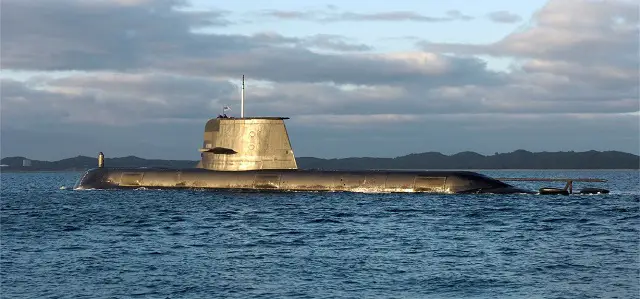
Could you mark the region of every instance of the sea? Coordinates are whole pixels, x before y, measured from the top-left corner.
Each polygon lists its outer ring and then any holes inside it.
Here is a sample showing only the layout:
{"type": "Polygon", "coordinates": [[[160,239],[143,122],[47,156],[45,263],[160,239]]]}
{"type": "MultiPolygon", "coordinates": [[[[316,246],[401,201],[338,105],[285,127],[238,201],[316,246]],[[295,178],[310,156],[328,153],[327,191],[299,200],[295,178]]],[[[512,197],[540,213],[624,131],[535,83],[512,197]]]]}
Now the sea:
{"type": "MultiPolygon", "coordinates": [[[[611,190],[609,194],[587,195],[466,195],[392,194],[328,192],[261,193],[184,190],[72,190],[81,172],[1,173],[0,212],[0,298],[640,298],[640,172],[621,170],[477,170],[492,177],[604,178],[607,183],[574,183],[576,192],[583,187],[601,187],[611,190]]],[[[541,187],[564,187],[560,182],[512,182],[517,186],[535,190],[541,187]]]]}

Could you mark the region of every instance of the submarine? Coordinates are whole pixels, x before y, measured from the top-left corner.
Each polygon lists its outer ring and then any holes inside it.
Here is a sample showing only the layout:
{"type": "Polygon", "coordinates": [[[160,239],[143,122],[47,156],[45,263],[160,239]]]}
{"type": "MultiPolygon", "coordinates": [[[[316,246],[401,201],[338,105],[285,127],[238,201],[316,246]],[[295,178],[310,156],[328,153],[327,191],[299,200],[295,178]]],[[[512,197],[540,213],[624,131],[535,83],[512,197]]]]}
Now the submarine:
{"type": "Polygon", "coordinates": [[[287,117],[248,117],[236,118],[218,117],[207,122],[205,126],[203,147],[199,149],[201,153],[201,160],[194,168],[180,169],[146,168],[110,168],[104,166],[104,154],[99,154],[98,167],[85,172],[73,189],[114,189],[135,188],[162,189],[172,188],[249,190],[264,191],[339,191],[362,192],[420,192],[443,193],[529,193],[529,192],[481,174],[469,171],[396,171],[374,170],[343,171],[298,169],[294,154],[284,122],[287,117]]]}
{"type": "Polygon", "coordinates": [[[358,192],[385,193],[413,192],[454,194],[477,193],[510,194],[535,192],[515,187],[502,181],[471,171],[433,171],[351,170],[328,170],[298,169],[294,153],[285,124],[286,117],[244,117],[244,76],[243,76],[240,118],[229,117],[224,114],[208,120],[205,125],[202,146],[199,150],[201,159],[193,168],[176,169],[156,168],[111,168],[104,165],[104,153],[99,153],[97,167],[86,171],[74,186],[74,190],[91,189],[194,189],[293,192],[297,191],[358,192]]]}

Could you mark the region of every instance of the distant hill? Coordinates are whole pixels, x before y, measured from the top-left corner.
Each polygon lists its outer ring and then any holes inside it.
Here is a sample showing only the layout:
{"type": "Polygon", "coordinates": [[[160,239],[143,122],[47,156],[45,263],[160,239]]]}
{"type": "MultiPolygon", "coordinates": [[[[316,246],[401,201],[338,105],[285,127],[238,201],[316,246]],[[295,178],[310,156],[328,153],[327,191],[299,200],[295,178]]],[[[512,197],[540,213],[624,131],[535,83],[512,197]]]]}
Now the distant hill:
{"type": "Polygon", "coordinates": [[[486,156],[473,152],[463,152],[448,156],[437,152],[430,152],[415,154],[411,154],[394,158],[359,158],[325,159],[300,157],[297,161],[300,168],[338,169],[640,169],[640,156],[617,151],[557,152],[541,152],[535,153],[524,150],[517,150],[510,153],[502,153],[486,156]]]}
{"type": "MultiPolygon", "coordinates": [[[[463,152],[452,155],[446,155],[436,152],[429,152],[407,155],[394,158],[373,158],[369,157],[355,158],[327,159],[308,157],[301,157],[297,158],[298,167],[302,169],[318,169],[337,170],[352,169],[356,170],[371,169],[640,169],[640,156],[628,153],[615,151],[559,152],[539,152],[535,153],[524,150],[518,150],[510,153],[502,153],[486,156],[473,152],[463,152]]],[[[31,160],[31,166],[22,167],[25,157],[11,157],[3,158],[0,163],[7,166],[2,167],[2,171],[77,171],[92,168],[98,164],[95,157],[79,156],[52,162],[46,161],[31,160]]],[[[154,167],[177,168],[193,168],[199,161],[181,160],[162,160],[156,159],[150,160],[132,156],[116,158],[105,158],[106,167],[154,167]]]]}

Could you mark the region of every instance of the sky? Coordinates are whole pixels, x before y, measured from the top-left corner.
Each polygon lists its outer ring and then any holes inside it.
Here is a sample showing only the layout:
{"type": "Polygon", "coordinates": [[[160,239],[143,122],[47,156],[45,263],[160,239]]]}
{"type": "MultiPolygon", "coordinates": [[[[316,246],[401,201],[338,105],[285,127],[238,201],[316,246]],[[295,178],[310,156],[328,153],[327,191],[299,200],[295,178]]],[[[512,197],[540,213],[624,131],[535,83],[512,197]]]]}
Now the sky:
{"type": "Polygon", "coordinates": [[[231,106],[230,116],[240,115],[240,78],[246,75],[245,116],[284,116],[296,157],[392,157],[434,151],[450,154],[471,150],[486,155],[523,149],[530,151],[562,151],[613,150],[640,154],[639,27],[640,0],[537,0],[515,1],[422,0],[368,1],[277,0],[217,1],[191,0],[2,0],[0,23],[0,156],[21,156],[41,160],[56,160],[83,155],[94,156],[101,151],[108,157],[137,156],[145,158],[198,160],[206,120],[220,115],[223,106],[231,106]]]}

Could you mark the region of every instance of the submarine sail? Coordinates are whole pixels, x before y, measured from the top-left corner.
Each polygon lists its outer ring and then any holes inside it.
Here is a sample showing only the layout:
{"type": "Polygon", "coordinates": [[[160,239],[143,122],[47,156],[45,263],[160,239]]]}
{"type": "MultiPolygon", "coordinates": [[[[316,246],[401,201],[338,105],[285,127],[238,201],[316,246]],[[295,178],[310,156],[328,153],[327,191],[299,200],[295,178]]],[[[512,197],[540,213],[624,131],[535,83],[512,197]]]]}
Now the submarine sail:
{"type": "Polygon", "coordinates": [[[262,170],[267,169],[297,169],[297,165],[286,128],[284,122],[285,117],[235,118],[220,117],[215,119],[211,119],[205,124],[203,147],[199,150],[201,154],[201,160],[196,167],[209,170],[230,171],[262,170]]]}

